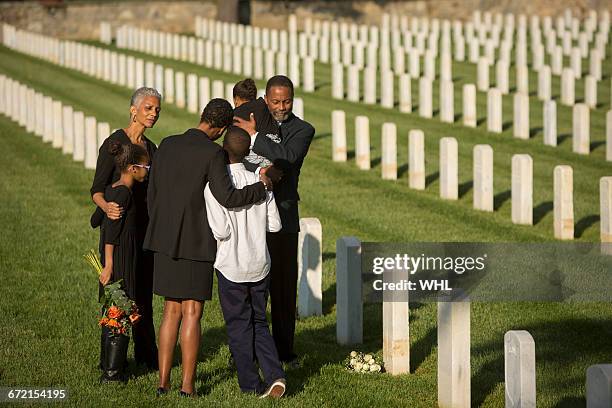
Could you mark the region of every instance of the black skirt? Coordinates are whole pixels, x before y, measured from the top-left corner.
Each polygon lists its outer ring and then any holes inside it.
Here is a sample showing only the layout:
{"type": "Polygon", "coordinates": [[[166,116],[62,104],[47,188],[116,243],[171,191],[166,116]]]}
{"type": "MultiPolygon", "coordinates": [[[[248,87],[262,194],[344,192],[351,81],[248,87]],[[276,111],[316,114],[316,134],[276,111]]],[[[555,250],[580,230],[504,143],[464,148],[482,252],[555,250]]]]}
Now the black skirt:
{"type": "Polygon", "coordinates": [[[156,252],[154,260],[154,281],[153,283],[154,293],[161,296],[178,299],[190,299],[203,301],[212,299],[213,273],[214,267],[212,262],[199,261],[177,258],[173,258],[161,253],[156,252]]]}

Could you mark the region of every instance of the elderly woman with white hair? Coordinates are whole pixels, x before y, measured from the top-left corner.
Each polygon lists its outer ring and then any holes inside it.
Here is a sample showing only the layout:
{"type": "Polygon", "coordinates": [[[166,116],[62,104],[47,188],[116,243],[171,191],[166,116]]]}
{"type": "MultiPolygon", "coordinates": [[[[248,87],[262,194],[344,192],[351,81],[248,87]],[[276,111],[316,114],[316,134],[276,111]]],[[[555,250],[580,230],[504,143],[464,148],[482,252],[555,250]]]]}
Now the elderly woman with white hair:
{"type": "MultiPolygon", "coordinates": [[[[153,88],[143,87],[135,91],[130,100],[130,120],[127,126],[112,133],[100,147],[95,174],[90,193],[97,208],[91,220],[92,227],[100,227],[105,214],[111,220],[121,219],[123,209],[114,202],[106,201],[104,194],[106,188],[120,179],[120,170],[116,167],[114,157],[110,154],[109,146],[115,141],[125,144],[139,145],[145,148],[151,161],[153,162],[157,146],[144,135],[145,131],[153,127],[159,118],[161,99],[160,93],[153,88]]],[[[137,305],[142,319],[133,327],[134,355],[137,363],[146,365],[150,369],[157,369],[158,365],[156,343],[152,312],[153,253],[144,250],[133,260],[135,275],[127,294],[137,305]]],[[[149,220],[146,201],[148,184],[146,180],[133,186],[131,200],[136,208],[135,237],[140,241],[137,246],[141,249],[149,220]]],[[[115,380],[111,367],[105,367],[105,351],[104,342],[108,340],[103,332],[100,362],[100,367],[103,371],[103,380],[115,380]]],[[[101,227],[100,254],[104,263],[103,227],[101,227]]],[[[103,288],[100,283],[99,291],[103,294],[103,288]]]]}

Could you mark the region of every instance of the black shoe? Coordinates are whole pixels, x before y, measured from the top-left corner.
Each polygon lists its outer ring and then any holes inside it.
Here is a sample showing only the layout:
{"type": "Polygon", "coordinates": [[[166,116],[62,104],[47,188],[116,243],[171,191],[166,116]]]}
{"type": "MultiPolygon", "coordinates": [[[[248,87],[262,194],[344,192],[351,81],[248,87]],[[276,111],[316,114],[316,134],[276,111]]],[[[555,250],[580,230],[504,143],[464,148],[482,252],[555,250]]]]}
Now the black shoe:
{"type": "Polygon", "coordinates": [[[301,364],[298,358],[294,358],[294,359],[287,361],[282,361],[283,369],[286,370],[297,369],[301,368],[301,364]]]}
{"type": "Polygon", "coordinates": [[[156,391],[156,396],[159,397],[160,397],[168,393],[168,390],[161,387],[158,387],[156,391]]]}
{"type": "Polygon", "coordinates": [[[182,390],[181,389],[179,393],[180,397],[191,398],[195,397],[195,392],[193,393],[188,393],[182,390]]]}

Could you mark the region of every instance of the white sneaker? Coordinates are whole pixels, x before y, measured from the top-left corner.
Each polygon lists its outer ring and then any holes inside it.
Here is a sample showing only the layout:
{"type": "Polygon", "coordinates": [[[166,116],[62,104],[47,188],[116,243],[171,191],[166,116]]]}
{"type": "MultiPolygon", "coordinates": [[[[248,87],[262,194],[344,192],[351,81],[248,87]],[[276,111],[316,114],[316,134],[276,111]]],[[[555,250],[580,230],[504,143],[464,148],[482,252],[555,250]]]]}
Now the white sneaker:
{"type": "Polygon", "coordinates": [[[268,397],[276,399],[280,398],[284,395],[286,387],[286,379],[279,379],[274,381],[270,387],[265,391],[266,392],[259,397],[262,398],[266,398],[268,397]]]}

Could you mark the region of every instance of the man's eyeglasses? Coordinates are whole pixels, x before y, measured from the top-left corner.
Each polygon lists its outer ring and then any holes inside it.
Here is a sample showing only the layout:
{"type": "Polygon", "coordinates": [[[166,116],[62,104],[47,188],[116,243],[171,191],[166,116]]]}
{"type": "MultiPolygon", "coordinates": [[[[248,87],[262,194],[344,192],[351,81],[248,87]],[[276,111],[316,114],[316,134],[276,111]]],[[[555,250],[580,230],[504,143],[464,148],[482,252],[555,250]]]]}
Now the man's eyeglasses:
{"type": "Polygon", "coordinates": [[[149,165],[134,164],[134,166],[146,169],[148,171],[149,171],[151,166],[149,165]]]}

